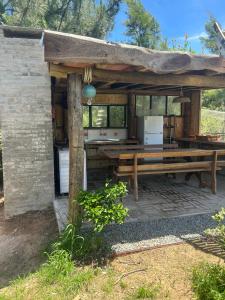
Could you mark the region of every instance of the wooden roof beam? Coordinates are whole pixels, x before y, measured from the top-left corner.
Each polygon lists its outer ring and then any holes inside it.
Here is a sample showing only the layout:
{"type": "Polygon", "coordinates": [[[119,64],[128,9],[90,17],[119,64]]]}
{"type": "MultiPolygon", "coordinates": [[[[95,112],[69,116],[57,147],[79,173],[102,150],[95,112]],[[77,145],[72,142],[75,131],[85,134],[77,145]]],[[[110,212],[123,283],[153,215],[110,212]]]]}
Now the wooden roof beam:
{"type": "MultiPolygon", "coordinates": [[[[205,76],[205,71],[212,71],[218,74],[225,74],[225,61],[222,57],[216,56],[197,55],[189,53],[176,51],[159,51],[131,45],[120,44],[112,43],[93,38],[45,30],[44,33],[44,41],[45,61],[50,62],[56,62],[73,66],[84,63],[91,65],[106,65],[111,70],[115,68],[127,68],[132,72],[132,67],[141,69],[141,70],[145,69],[156,74],[164,74],[169,78],[171,74],[176,74],[194,72],[203,72],[205,76]]],[[[138,72],[141,73],[144,75],[144,72],[138,72]]]]}
{"type": "MultiPolygon", "coordinates": [[[[121,72],[93,69],[92,76],[94,81],[116,81],[114,82],[141,84],[160,86],[181,86],[183,87],[188,86],[192,86],[201,88],[205,87],[212,88],[225,88],[225,75],[217,76],[191,75],[154,75],[146,73],[130,72],[121,72]]],[[[84,69],[67,67],[59,65],[50,64],[49,72],[51,76],[58,77],[66,78],[67,74],[76,73],[83,75],[84,69]]]]}

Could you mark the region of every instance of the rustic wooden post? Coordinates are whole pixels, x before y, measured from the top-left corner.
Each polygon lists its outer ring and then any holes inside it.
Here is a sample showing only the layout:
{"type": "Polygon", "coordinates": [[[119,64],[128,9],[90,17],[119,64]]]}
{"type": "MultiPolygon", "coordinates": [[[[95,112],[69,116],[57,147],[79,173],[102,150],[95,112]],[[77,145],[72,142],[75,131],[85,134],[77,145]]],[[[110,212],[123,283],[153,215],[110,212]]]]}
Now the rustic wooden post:
{"type": "Polygon", "coordinates": [[[129,139],[133,139],[137,137],[136,134],[136,118],[135,114],[136,112],[135,103],[136,105],[135,95],[133,94],[129,94],[128,97],[128,123],[127,121],[128,129],[128,137],[129,139]]]}
{"type": "Polygon", "coordinates": [[[199,135],[200,131],[201,113],[201,91],[199,90],[197,91],[192,91],[191,98],[191,103],[190,120],[189,135],[199,135]]]}
{"type": "Polygon", "coordinates": [[[82,85],[81,76],[77,74],[69,74],[67,79],[67,83],[68,113],[68,125],[69,147],[69,201],[68,222],[74,224],[78,224],[80,220],[80,208],[78,202],[76,201],[76,197],[83,186],[83,169],[84,159],[83,161],[84,151],[83,129],[82,122],[82,114],[81,93],[82,85]]]}
{"type": "Polygon", "coordinates": [[[137,158],[137,154],[134,154],[134,189],[135,201],[138,201],[138,176],[137,171],[138,173],[137,167],[138,169],[137,162],[138,162],[137,158]]]}
{"type": "Polygon", "coordinates": [[[211,171],[211,185],[212,193],[215,194],[216,194],[217,190],[217,151],[214,151],[213,154],[212,168],[211,171]]]}

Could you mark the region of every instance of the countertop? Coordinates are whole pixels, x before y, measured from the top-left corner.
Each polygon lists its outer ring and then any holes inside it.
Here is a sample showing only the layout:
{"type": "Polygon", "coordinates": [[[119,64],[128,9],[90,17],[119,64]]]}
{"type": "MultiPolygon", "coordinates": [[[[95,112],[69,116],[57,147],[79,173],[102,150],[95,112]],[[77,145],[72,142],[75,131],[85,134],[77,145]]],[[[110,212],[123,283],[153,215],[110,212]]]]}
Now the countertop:
{"type": "Polygon", "coordinates": [[[212,145],[213,146],[225,147],[225,142],[217,141],[207,141],[201,140],[190,138],[179,138],[181,139],[176,139],[177,142],[186,142],[198,144],[212,145]]]}

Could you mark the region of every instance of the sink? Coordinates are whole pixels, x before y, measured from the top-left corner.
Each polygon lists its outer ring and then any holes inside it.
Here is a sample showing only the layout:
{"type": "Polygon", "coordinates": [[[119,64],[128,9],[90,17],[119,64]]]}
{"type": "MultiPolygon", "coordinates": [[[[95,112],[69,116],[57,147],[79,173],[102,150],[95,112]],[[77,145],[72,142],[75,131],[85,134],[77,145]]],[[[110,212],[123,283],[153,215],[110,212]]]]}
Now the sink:
{"type": "Polygon", "coordinates": [[[107,139],[86,139],[85,142],[88,143],[101,143],[105,142],[107,143],[114,142],[118,142],[121,140],[119,139],[105,138],[107,139]]]}

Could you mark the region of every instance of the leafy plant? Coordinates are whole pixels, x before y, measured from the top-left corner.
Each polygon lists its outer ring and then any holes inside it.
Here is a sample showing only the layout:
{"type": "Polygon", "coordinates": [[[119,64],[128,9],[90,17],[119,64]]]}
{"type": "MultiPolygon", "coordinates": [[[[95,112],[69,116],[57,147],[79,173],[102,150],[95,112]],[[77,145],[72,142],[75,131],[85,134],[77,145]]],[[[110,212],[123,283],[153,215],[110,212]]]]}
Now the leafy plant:
{"type": "Polygon", "coordinates": [[[120,198],[125,196],[127,192],[126,186],[124,183],[120,182],[111,186],[109,182],[106,182],[105,187],[92,192],[88,191],[81,191],[77,199],[79,203],[83,210],[83,215],[82,219],[88,221],[92,222],[94,225],[94,231],[100,232],[104,229],[107,224],[115,223],[122,224],[128,215],[128,209],[124,207],[120,199],[120,198]]]}
{"type": "Polygon", "coordinates": [[[224,222],[225,214],[225,208],[222,208],[220,211],[213,216],[212,217],[213,220],[216,221],[217,225],[215,228],[205,230],[205,233],[209,236],[214,238],[218,241],[221,246],[221,247],[225,249],[225,226],[224,222]]]}
{"type": "Polygon", "coordinates": [[[61,234],[56,242],[52,246],[52,250],[55,251],[60,250],[64,250],[68,252],[72,259],[73,259],[80,263],[85,262],[91,262],[96,261],[100,263],[103,263],[107,255],[110,251],[110,247],[106,244],[101,236],[96,234],[95,232],[81,233],[78,234],[77,228],[73,224],[69,224],[61,234]]]}
{"type": "Polygon", "coordinates": [[[221,300],[225,299],[225,267],[217,264],[213,264],[203,263],[199,265],[193,270],[192,279],[192,286],[196,296],[198,300],[221,300]]]}

